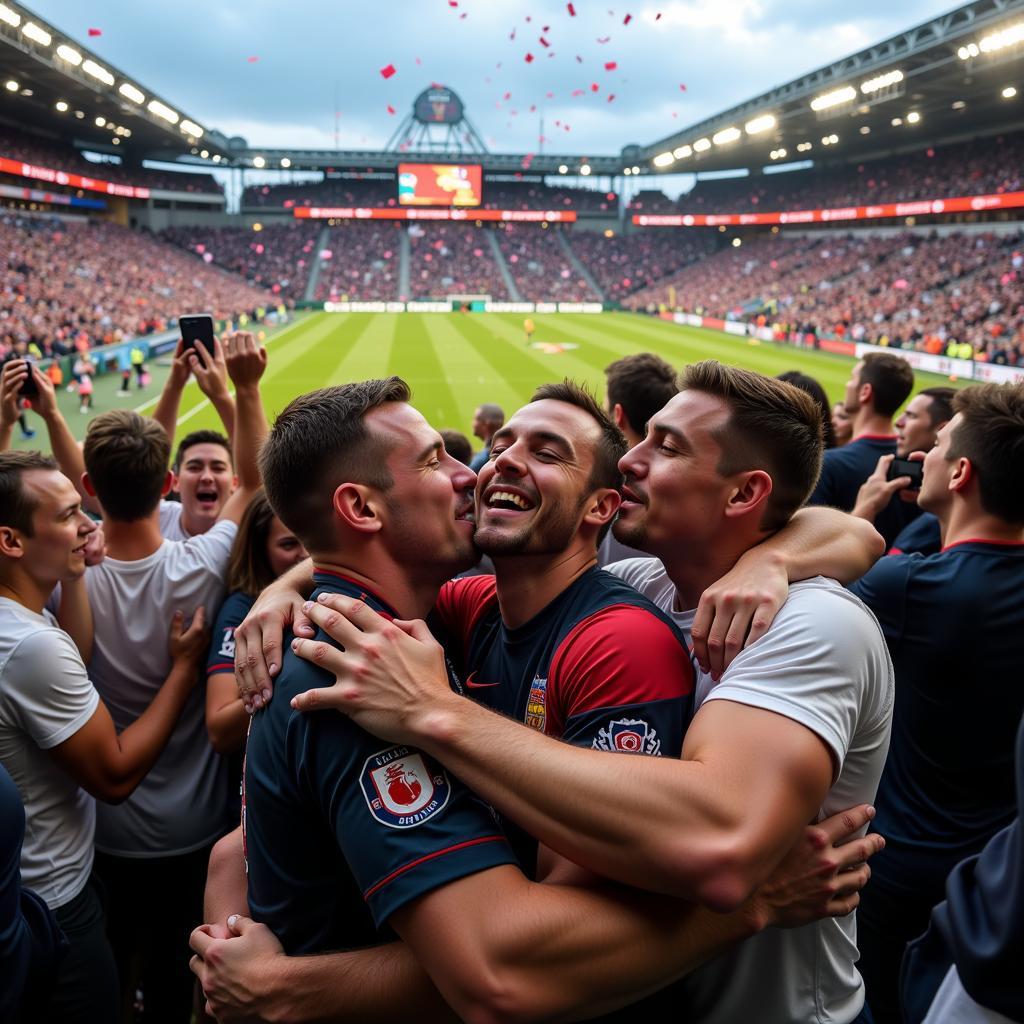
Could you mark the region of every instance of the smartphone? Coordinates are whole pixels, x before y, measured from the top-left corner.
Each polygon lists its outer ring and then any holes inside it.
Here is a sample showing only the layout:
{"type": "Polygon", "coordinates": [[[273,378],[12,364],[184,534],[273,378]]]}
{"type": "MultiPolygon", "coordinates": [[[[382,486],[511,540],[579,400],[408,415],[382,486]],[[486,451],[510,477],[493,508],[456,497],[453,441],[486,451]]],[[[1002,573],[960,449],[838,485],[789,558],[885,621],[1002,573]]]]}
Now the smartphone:
{"type": "Polygon", "coordinates": [[[198,342],[212,355],[215,349],[214,338],[214,328],[212,314],[188,314],[179,316],[179,328],[186,349],[194,348],[198,342]]]}
{"type": "Polygon", "coordinates": [[[919,490],[921,486],[923,477],[923,461],[895,458],[890,464],[887,475],[889,481],[902,477],[908,477],[912,480],[907,489],[919,490]]]}
{"type": "Polygon", "coordinates": [[[37,397],[39,393],[37,383],[34,376],[33,365],[33,360],[26,357],[23,361],[28,368],[28,375],[22,383],[19,393],[22,397],[29,398],[33,398],[37,397]]]}

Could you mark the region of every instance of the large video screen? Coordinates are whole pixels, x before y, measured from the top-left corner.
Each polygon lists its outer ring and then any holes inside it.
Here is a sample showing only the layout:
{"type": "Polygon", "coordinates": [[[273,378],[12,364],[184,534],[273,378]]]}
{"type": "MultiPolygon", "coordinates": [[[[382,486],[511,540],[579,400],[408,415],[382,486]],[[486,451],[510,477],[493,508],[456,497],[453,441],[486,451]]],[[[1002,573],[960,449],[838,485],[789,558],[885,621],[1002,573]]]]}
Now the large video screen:
{"type": "Polygon", "coordinates": [[[400,164],[398,170],[398,194],[400,206],[445,206],[468,207],[481,205],[482,199],[482,169],[480,165],[423,164],[400,164]]]}

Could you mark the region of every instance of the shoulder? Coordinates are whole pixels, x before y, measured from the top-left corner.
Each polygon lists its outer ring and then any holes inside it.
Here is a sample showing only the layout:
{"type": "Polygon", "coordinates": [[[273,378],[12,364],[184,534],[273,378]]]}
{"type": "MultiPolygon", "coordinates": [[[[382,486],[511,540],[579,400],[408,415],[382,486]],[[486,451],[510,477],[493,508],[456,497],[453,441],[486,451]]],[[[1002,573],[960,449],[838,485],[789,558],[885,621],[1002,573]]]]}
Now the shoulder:
{"type": "Polygon", "coordinates": [[[778,642],[785,637],[803,637],[809,642],[841,645],[848,639],[853,645],[859,640],[866,639],[874,641],[879,639],[879,630],[873,615],[863,601],[834,580],[822,576],[792,584],[790,595],[764,639],[778,642]]]}
{"type": "Polygon", "coordinates": [[[219,520],[208,532],[188,538],[184,541],[167,543],[164,547],[164,559],[170,565],[180,565],[193,567],[199,569],[205,568],[220,572],[225,568],[237,531],[236,524],[228,520],[219,520]]]}
{"type": "Polygon", "coordinates": [[[451,580],[444,584],[439,593],[436,605],[437,610],[444,620],[450,625],[457,621],[463,625],[467,625],[497,600],[496,587],[496,579],[494,575],[482,575],[451,580]]]}
{"type": "Polygon", "coordinates": [[[255,601],[254,597],[242,591],[235,591],[227,596],[220,608],[217,618],[217,627],[222,628],[232,627],[241,623],[252,607],[255,601]]]}
{"type": "Polygon", "coordinates": [[[664,566],[658,558],[628,558],[610,564],[603,567],[605,571],[615,576],[639,590],[643,590],[644,586],[653,581],[659,581],[665,578],[664,566]]]}

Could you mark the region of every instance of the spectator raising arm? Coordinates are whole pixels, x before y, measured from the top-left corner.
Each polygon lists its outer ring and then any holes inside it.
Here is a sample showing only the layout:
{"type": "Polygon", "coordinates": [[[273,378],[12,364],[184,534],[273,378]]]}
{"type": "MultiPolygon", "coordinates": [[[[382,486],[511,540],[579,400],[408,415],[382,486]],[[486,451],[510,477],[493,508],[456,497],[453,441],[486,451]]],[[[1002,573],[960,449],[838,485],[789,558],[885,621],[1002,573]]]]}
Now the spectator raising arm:
{"type": "Polygon", "coordinates": [[[183,340],[179,339],[172,358],[171,369],[152,417],[162,426],[167,434],[173,448],[181,396],[190,374],[189,357],[191,350],[185,348],[183,340]]]}
{"type": "Polygon", "coordinates": [[[226,361],[226,352],[243,335],[253,338],[248,332],[236,332],[235,334],[225,333],[220,340],[214,337],[214,351],[211,355],[201,343],[185,350],[185,357],[200,389],[218,413],[229,439],[234,440],[235,418],[235,403],[230,394],[226,361]]]}
{"type": "Polygon", "coordinates": [[[25,361],[9,360],[3,367],[2,376],[0,376],[0,452],[10,449],[14,427],[20,415],[20,387],[27,374],[25,361]]]}

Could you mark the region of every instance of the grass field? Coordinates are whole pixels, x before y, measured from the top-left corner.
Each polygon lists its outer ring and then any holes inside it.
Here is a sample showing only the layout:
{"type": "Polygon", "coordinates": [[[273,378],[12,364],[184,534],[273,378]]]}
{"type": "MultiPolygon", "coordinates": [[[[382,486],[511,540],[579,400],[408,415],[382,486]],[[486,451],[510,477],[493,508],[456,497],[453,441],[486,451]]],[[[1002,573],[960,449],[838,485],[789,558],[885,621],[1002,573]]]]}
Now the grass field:
{"type": "MultiPolygon", "coordinates": [[[[434,426],[469,431],[474,409],[480,402],[495,402],[510,412],[524,403],[538,384],[568,376],[588,382],[603,397],[603,368],[624,354],[653,350],[676,367],[708,357],[774,375],[790,369],[799,369],[817,378],[834,401],[842,397],[853,359],[762,343],[628,313],[536,315],[533,344],[527,347],[520,314],[312,314],[268,334],[269,365],[262,385],[268,414],[272,417],[296,395],[325,385],[394,374],[404,377],[413,388],[414,402],[434,426]]],[[[126,406],[151,414],[168,370],[157,362],[149,388],[126,399],[115,396],[120,377],[114,373],[97,379],[94,396],[95,412],[126,406]]],[[[219,425],[215,413],[192,381],[183,395],[179,423],[182,431],[219,425]]],[[[76,396],[62,391],[59,401],[77,437],[83,436],[90,415],[80,415],[76,396]]],[[[918,387],[949,382],[943,377],[918,373],[918,387]]],[[[14,440],[18,447],[46,446],[42,432],[33,441],[14,440]]],[[[34,428],[42,425],[30,414],[34,428]]]]}

